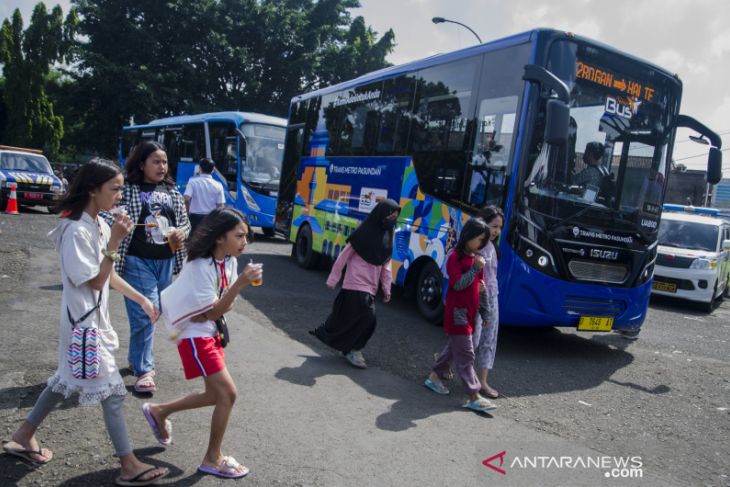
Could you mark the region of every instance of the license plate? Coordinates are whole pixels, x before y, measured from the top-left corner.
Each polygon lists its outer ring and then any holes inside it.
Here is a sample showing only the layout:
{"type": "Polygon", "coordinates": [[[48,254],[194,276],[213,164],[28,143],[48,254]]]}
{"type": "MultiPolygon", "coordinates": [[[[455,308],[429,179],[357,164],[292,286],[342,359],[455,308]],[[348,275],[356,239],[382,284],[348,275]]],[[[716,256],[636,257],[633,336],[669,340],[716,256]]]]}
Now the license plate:
{"type": "Polygon", "coordinates": [[[31,193],[26,192],[24,195],[25,199],[43,199],[43,194],[41,193],[31,193]]]}
{"type": "Polygon", "coordinates": [[[582,331],[611,331],[614,319],[613,317],[601,317],[581,316],[579,322],[577,330],[582,331]]]}
{"type": "Polygon", "coordinates": [[[654,290],[667,292],[676,293],[677,291],[677,283],[672,283],[664,282],[654,280],[652,286],[654,290]]]}

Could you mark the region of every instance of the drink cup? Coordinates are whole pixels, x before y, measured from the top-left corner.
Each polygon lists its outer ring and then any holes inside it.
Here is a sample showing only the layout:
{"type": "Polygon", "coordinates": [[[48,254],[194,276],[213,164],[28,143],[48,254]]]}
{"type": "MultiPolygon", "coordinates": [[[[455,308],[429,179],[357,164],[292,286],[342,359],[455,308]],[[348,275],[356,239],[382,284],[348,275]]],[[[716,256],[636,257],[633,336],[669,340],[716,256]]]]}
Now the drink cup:
{"type": "Polygon", "coordinates": [[[114,216],[127,214],[126,206],[124,205],[117,205],[115,206],[109,210],[110,211],[108,212],[114,216]]]}
{"type": "MultiPolygon", "coordinates": [[[[263,281],[262,277],[260,278],[255,280],[251,282],[251,286],[256,287],[263,285],[263,281]]],[[[255,264],[252,262],[250,262],[251,265],[261,269],[263,268],[263,264],[259,263],[260,264],[255,264]]]]}
{"type": "MultiPolygon", "coordinates": [[[[182,242],[174,242],[174,241],[170,239],[170,233],[176,229],[173,227],[169,227],[165,229],[163,234],[167,239],[169,248],[173,253],[184,246],[182,242]]],[[[161,226],[159,230],[163,230],[161,226]]]]}

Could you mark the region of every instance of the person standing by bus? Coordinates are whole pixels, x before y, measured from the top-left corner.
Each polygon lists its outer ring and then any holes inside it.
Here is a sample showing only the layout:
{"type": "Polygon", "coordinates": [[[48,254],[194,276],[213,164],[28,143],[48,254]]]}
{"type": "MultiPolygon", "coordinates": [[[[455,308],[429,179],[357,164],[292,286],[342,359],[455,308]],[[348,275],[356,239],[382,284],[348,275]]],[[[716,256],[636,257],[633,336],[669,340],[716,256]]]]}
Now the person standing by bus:
{"type": "MultiPolygon", "coordinates": [[[[124,188],[121,204],[125,207],[132,221],[136,223],[135,230],[123,240],[119,248],[120,260],[116,265],[117,272],[133,287],[158,306],[160,293],[172,282],[173,273],[177,274],[182,267],[185,257],[183,245],[190,231],[190,226],[183,198],[169,174],[167,156],[163,146],[155,141],[144,141],[134,147],[125,165],[128,184],[124,188]]],[[[135,391],[142,393],[156,393],[153,350],[154,325],[139,305],[128,299],[124,299],[130,324],[130,335],[128,361],[133,374],[137,377],[134,387],[135,391]]]]}
{"type": "Polygon", "coordinates": [[[189,180],[184,193],[185,201],[185,205],[188,211],[192,232],[202,220],[207,215],[216,208],[222,208],[225,204],[225,191],[223,185],[212,177],[212,173],[215,167],[215,163],[210,158],[204,158],[199,162],[200,174],[194,177],[189,180]]]}
{"type": "Polygon", "coordinates": [[[366,368],[367,364],[362,354],[362,350],[370,339],[376,327],[375,297],[380,287],[384,293],[383,302],[388,303],[391,298],[391,284],[392,278],[390,262],[392,254],[394,227],[401,209],[395,201],[387,199],[378,203],[359,227],[348,237],[347,244],[338,257],[327,280],[327,286],[333,290],[342,277],[343,268],[346,268],[342,288],[334,302],[332,311],[323,325],[309,332],[325,344],[343,353],[348,361],[357,368],[366,368]]]}
{"type": "Polygon", "coordinates": [[[504,222],[504,212],[496,206],[487,206],[480,211],[479,216],[487,225],[489,239],[487,243],[478,253],[485,259],[484,274],[484,292],[480,294],[480,311],[477,315],[473,339],[476,369],[482,391],[488,398],[497,398],[500,394],[488,384],[488,375],[493,366],[495,357],[499,322],[497,269],[499,254],[497,248],[497,240],[501,233],[504,222]]]}
{"type": "Polygon", "coordinates": [[[444,331],[448,337],[448,343],[433,365],[432,371],[423,384],[437,394],[448,395],[449,391],[441,381],[441,377],[448,376],[452,361],[469,396],[468,408],[480,412],[485,412],[497,408],[494,404],[479,394],[481,387],[474,368],[475,355],[472,339],[476,317],[480,306],[480,295],[484,290],[483,280],[485,260],[479,253],[487,244],[488,234],[487,225],[480,218],[472,218],[465,223],[455,247],[447,258],[448,290],[446,297],[444,313],[444,331]]]}

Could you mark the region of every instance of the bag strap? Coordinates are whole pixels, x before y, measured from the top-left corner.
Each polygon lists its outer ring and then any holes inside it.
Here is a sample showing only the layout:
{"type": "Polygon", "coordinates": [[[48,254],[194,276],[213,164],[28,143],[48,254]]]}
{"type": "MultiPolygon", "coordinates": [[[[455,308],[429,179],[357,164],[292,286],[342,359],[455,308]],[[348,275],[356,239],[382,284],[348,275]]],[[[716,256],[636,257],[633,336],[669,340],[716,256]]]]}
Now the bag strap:
{"type": "Polygon", "coordinates": [[[100,308],[101,300],[103,291],[99,291],[98,299],[96,305],[88,311],[82,316],[78,320],[74,320],[70,312],[70,309],[67,305],[67,314],[69,319],[71,323],[72,328],[74,328],[78,325],[84,321],[96,310],[100,308]]]}

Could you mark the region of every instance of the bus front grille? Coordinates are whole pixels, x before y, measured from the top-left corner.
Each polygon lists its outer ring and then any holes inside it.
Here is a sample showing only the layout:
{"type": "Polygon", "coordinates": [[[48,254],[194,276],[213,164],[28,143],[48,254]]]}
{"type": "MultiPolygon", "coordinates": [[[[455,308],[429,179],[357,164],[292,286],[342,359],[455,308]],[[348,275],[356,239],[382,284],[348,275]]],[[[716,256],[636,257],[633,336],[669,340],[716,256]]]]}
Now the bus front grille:
{"type": "Polygon", "coordinates": [[[615,316],[619,315],[625,311],[627,306],[625,300],[593,297],[588,297],[567,295],[563,303],[562,308],[571,314],[581,315],[604,316],[615,316]]]}
{"type": "Polygon", "coordinates": [[[579,280],[586,281],[602,282],[619,284],[624,282],[628,275],[628,270],[626,266],[618,264],[604,264],[586,260],[574,259],[569,262],[568,267],[573,277],[579,280]]]}

